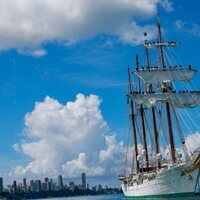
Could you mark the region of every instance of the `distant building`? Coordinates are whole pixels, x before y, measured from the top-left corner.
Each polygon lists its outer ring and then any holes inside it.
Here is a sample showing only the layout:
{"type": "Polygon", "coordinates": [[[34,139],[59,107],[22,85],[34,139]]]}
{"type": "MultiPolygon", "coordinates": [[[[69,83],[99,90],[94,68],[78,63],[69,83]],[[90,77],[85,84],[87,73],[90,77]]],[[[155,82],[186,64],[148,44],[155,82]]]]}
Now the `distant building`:
{"type": "Polygon", "coordinates": [[[46,183],[42,183],[41,185],[41,189],[42,191],[46,191],[46,183]]]}
{"type": "Polygon", "coordinates": [[[63,182],[62,175],[59,175],[58,178],[58,189],[61,190],[63,189],[63,182]]]}
{"type": "Polygon", "coordinates": [[[99,184],[98,186],[98,190],[99,192],[102,191],[102,185],[99,184]]]}
{"type": "Polygon", "coordinates": [[[49,184],[50,182],[50,190],[55,190],[53,180],[54,179],[50,179],[49,184]]]}
{"type": "Polygon", "coordinates": [[[81,190],[82,190],[82,185],[80,183],[78,186],[77,184],[75,188],[77,188],[81,190]]]}
{"type": "Polygon", "coordinates": [[[23,190],[26,191],[27,190],[26,179],[27,178],[23,178],[23,190]]]}
{"type": "Polygon", "coordinates": [[[72,191],[74,191],[75,187],[74,182],[70,182],[69,185],[69,189],[72,191]]]}
{"type": "Polygon", "coordinates": [[[0,177],[0,192],[3,192],[3,179],[4,178],[0,177]]]}
{"type": "Polygon", "coordinates": [[[56,183],[52,182],[54,183],[51,185],[53,191],[57,190],[56,189],[56,183]]]}
{"type": "Polygon", "coordinates": [[[22,183],[18,183],[17,186],[17,191],[21,192],[23,189],[23,184],[22,183]]]}
{"type": "Polygon", "coordinates": [[[92,189],[92,191],[97,191],[97,186],[93,186],[92,189]]]}
{"type": "Polygon", "coordinates": [[[34,191],[36,192],[40,192],[41,190],[41,181],[40,180],[36,180],[34,183],[34,191]]]}
{"type": "Polygon", "coordinates": [[[30,191],[34,191],[34,181],[32,179],[30,182],[30,191]]]}
{"type": "Polygon", "coordinates": [[[49,191],[50,190],[49,179],[47,176],[45,179],[46,187],[46,189],[44,190],[49,191]]]}
{"type": "Polygon", "coordinates": [[[12,187],[14,192],[17,192],[17,183],[15,179],[13,182],[13,186],[12,187]]]}
{"type": "Polygon", "coordinates": [[[86,186],[87,186],[86,183],[86,174],[84,173],[81,174],[82,178],[82,190],[86,190],[87,189],[86,186]]]}
{"type": "Polygon", "coordinates": [[[50,191],[51,191],[52,188],[51,183],[49,180],[48,184],[48,188],[47,186],[49,192],[50,191]]]}

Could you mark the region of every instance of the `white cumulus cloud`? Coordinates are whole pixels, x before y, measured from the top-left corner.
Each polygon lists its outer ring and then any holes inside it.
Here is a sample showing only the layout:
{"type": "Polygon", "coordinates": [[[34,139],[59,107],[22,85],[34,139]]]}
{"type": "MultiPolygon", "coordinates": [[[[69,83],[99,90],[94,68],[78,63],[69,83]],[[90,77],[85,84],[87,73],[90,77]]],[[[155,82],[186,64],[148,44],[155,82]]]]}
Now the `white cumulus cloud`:
{"type": "MultiPolygon", "coordinates": [[[[43,102],[37,102],[32,112],[27,113],[25,117],[25,126],[24,131],[26,138],[19,143],[12,145],[16,152],[24,154],[29,157],[31,161],[24,166],[20,165],[15,167],[11,174],[12,175],[21,177],[24,176],[29,177],[48,176],[55,177],[60,173],[67,177],[79,177],[81,172],[86,172],[88,176],[105,176],[118,174],[123,166],[123,155],[124,151],[123,147],[123,143],[116,140],[115,135],[110,134],[109,126],[103,118],[100,108],[101,100],[98,96],[94,95],[86,96],[82,94],[78,94],[75,101],[62,104],[56,100],[47,96],[43,102]]],[[[199,132],[194,134],[190,134],[186,139],[186,142],[192,152],[193,151],[200,146],[200,136],[199,132]]],[[[168,155],[167,150],[162,149],[163,155],[164,157],[168,155]]],[[[140,155],[143,148],[141,144],[138,145],[140,155]]],[[[132,160],[132,155],[128,153],[128,162],[132,160]]],[[[128,151],[132,153],[132,147],[129,147],[128,151]]],[[[183,150],[177,149],[181,152],[183,150]]]]}
{"type": "Polygon", "coordinates": [[[118,154],[123,152],[123,144],[121,143],[117,143],[115,139],[115,136],[113,135],[111,136],[107,136],[105,137],[106,141],[107,149],[101,151],[99,155],[100,161],[103,162],[107,161],[108,160],[115,159],[114,156],[115,154],[119,155],[118,154]]]}
{"type": "Polygon", "coordinates": [[[133,44],[138,44],[142,39],[135,34],[147,29],[152,36],[151,27],[149,26],[140,27],[136,22],[138,18],[147,19],[155,15],[158,7],[160,5],[166,9],[164,10],[170,10],[171,4],[169,0],[98,0],[21,0],[0,0],[1,17],[0,18],[0,50],[5,50],[13,48],[20,49],[32,49],[30,55],[37,56],[45,55],[47,53],[40,47],[44,44],[50,42],[58,42],[71,43],[103,33],[104,34],[115,35],[119,37],[125,42],[133,44]]]}
{"type": "Polygon", "coordinates": [[[200,133],[198,132],[191,134],[186,137],[186,143],[188,146],[190,151],[193,152],[199,147],[200,147],[200,133]]]}
{"type": "Polygon", "coordinates": [[[41,57],[47,55],[47,51],[44,49],[40,48],[36,49],[38,48],[31,49],[27,48],[29,49],[25,48],[21,48],[17,50],[18,52],[19,53],[23,55],[25,55],[35,57],[41,57]]]}
{"type": "Polygon", "coordinates": [[[94,176],[112,173],[108,166],[116,165],[115,159],[119,163],[118,159],[122,152],[120,148],[122,148],[122,145],[117,143],[114,136],[105,136],[109,133],[109,128],[103,117],[99,108],[101,101],[98,96],[93,95],[85,96],[82,94],[78,94],[74,102],[67,102],[65,106],[56,100],[47,96],[43,102],[36,103],[33,111],[25,115],[25,127],[24,131],[27,138],[18,144],[14,144],[13,147],[17,152],[21,152],[30,157],[31,161],[25,166],[17,166],[14,171],[14,175],[23,175],[30,176],[39,175],[48,176],[46,175],[55,176],[60,173],[68,177],[75,177],[80,176],[80,173],[84,171],[90,176],[94,176]]]}
{"type": "Polygon", "coordinates": [[[88,167],[86,164],[87,159],[86,154],[87,153],[80,153],[77,159],[71,160],[72,161],[67,161],[62,167],[64,174],[69,177],[70,176],[78,177],[80,176],[80,172],[87,172],[85,173],[89,176],[102,175],[105,173],[105,169],[99,166],[100,167],[88,167]]]}
{"type": "Polygon", "coordinates": [[[175,23],[175,27],[180,31],[185,33],[190,36],[195,36],[200,37],[200,25],[196,24],[197,23],[188,22],[181,20],[176,20],[175,23]]]}
{"type": "Polygon", "coordinates": [[[111,135],[113,136],[107,136],[105,137],[106,143],[106,149],[101,150],[99,156],[100,161],[101,163],[104,167],[106,171],[110,171],[112,174],[116,174],[115,175],[120,173],[123,166],[122,164],[124,160],[123,155],[124,157],[124,150],[123,143],[121,142],[117,142],[115,138],[115,135],[111,135]]]}

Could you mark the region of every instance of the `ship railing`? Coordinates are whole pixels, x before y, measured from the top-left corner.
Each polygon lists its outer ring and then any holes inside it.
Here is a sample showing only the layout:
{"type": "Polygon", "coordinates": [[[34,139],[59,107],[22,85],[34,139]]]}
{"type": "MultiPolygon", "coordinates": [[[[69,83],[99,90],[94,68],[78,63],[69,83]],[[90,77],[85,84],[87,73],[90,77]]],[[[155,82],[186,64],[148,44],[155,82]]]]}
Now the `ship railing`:
{"type": "Polygon", "coordinates": [[[180,45],[180,42],[177,42],[172,41],[168,42],[146,42],[144,43],[144,47],[148,48],[159,47],[161,46],[166,47],[174,47],[180,45]]]}

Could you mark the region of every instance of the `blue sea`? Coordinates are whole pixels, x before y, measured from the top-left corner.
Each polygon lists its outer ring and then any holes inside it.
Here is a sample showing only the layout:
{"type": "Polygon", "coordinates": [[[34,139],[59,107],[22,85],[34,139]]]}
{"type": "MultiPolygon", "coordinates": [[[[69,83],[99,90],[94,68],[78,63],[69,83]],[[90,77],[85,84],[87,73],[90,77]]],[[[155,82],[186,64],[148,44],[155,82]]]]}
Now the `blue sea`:
{"type": "MultiPolygon", "coordinates": [[[[58,198],[52,198],[48,200],[125,200],[126,200],[124,197],[123,195],[100,195],[96,196],[82,196],[74,197],[58,198]]],[[[197,197],[186,197],[176,198],[178,197],[174,198],[159,198],[159,200],[178,200],[176,199],[185,200],[200,200],[200,196],[195,196],[197,197]]],[[[46,200],[48,199],[39,199],[42,200],[46,200]]],[[[127,200],[131,200],[130,198],[128,199],[127,200]]],[[[140,199],[142,198],[138,199],[138,200],[142,200],[140,199]]],[[[148,200],[146,199],[148,198],[144,199],[144,200],[148,200]]],[[[147,199],[150,200],[150,199],[151,198],[147,199]]],[[[136,200],[135,198],[134,200],[136,200]]],[[[151,200],[153,200],[152,198],[151,200]]],[[[155,198],[154,200],[156,200],[155,198]]]]}

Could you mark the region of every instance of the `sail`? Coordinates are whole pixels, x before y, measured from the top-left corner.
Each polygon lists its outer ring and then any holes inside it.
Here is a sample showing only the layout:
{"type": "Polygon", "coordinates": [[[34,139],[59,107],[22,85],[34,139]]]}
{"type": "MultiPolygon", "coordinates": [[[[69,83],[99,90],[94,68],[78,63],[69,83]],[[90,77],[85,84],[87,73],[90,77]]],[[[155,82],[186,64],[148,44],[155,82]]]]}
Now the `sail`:
{"type": "Polygon", "coordinates": [[[180,67],[166,68],[162,68],[154,67],[156,68],[151,67],[136,69],[134,72],[135,76],[136,75],[144,81],[144,82],[149,83],[163,82],[180,81],[187,81],[187,82],[191,80],[197,71],[196,69],[192,68],[190,66],[188,67],[180,67]]]}
{"type": "Polygon", "coordinates": [[[193,108],[199,105],[200,103],[200,92],[198,91],[191,92],[193,91],[189,92],[179,92],[161,93],[135,93],[130,95],[132,99],[133,102],[139,105],[143,105],[143,107],[147,108],[152,107],[157,103],[161,103],[170,102],[174,107],[179,108],[193,108]]]}

